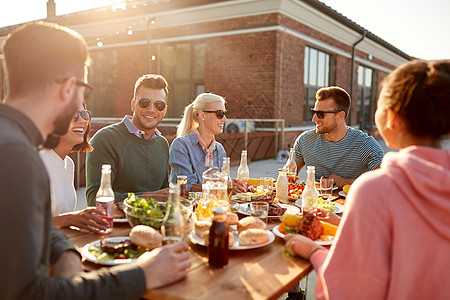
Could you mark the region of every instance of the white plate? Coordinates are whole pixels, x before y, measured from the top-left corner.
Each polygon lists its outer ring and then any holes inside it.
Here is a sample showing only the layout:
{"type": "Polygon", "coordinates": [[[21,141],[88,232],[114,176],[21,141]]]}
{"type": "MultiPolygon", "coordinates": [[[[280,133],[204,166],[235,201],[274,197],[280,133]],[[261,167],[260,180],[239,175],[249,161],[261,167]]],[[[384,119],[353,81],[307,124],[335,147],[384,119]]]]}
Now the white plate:
{"type": "Polygon", "coordinates": [[[115,218],[114,217],[113,222],[118,223],[127,223],[128,221],[129,220],[125,217],[126,218],[115,218]]]}
{"type": "MultiPolygon", "coordinates": [[[[331,202],[329,203],[333,203],[335,205],[335,209],[334,213],[342,213],[344,210],[344,206],[340,204],[335,202],[331,202]]],[[[295,201],[295,204],[299,206],[300,207],[302,207],[302,199],[298,199],[300,200],[295,201]]],[[[330,201],[326,201],[328,202],[330,201]]]]}
{"type": "MultiPolygon", "coordinates": [[[[281,238],[284,238],[285,234],[284,234],[279,231],[279,226],[281,225],[276,225],[272,230],[274,234],[281,238]]],[[[334,239],[330,241],[328,241],[316,240],[315,242],[320,245],[327,246],[332,244],[334,239]]]]}
{"type": "MultiPolygon", "coordinates": [[[[98,263],[97,261],[97,257],[93,255],[93,254],[89,252],[89,246],[92,245],[99,247],[100,245],[100,240],[96,240],[96,241],[87,244],[82,248],[81,253],[88,261],[99,264],[106,265],[110,266],[123,264],[125,263],[129,263],[135,260],[137,259],[120,259],[108,260],[102,263],[98,263]]],[[[125,236],[123,237],[116,237],[106,238],[107,241],[114,242],[120,242],[124,241],[129,240],[129,237],[125,236]]]]}
{"type": "MultiPolygon", "coordinates": [[[[300,213],[300,209],[299,208],[292,205],[280,203],[276,203],[279,205],[283,208],[286,208],[285,214],[296,214],[300,213]]],[[[246,215],[250,215],[250,212],[249,203],[243,203],[239,205],[238,213],[239,213],[246,215]]],[[[279,216],[268,216],[269,219],[277,219],[282,216],[281,215],[279,216]]]]}
{"type": "Polygon", "coordinates": [[[339,191],[339,193],[338,193],[340,196],[347,197],[347,194],[343,191],[339,191]]]}
{"type": "MultiPolygon", "coordinates": [[[[272,243],[275,239],[275,238],[274,234],[270,231],[266,229],[267,234],[268,233],[269,237],[269,241],[263,244],[247,246],[241,246],[239,243],[239,237],[236,235],[234,235],[234,244],[228,249],[233,250],[242,250],[253,249],[263,247],[272,243]]],[[[190,241],[194,244],[197,244],[202,246],[206,246],[206,244],[204,240],[198,236],[196,235],[194,230],[192,230],[189,234],[190,241]]],[[[233,232],[229,232],[229,234],[233,234],[233,232]]]]}

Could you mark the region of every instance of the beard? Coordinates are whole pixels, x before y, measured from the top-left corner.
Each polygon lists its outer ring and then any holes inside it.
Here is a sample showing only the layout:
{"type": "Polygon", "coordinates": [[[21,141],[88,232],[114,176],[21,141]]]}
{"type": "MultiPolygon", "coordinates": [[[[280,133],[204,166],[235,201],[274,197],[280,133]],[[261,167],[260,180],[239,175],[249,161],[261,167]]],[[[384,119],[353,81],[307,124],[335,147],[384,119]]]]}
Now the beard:
{"type": "Polygon", "coordinates": [[[75,92],[73,97],[67,106],[63,111],[62,113],[57,116],[53,123],[54,127],[52,134],[57,135],[59,136],[64,135],[67,133],[71,123],[72,119],[77,111],[78,110],[77,97],[76,93],[75,92]]]}
{"type": "Polygon", "coordinates": [[[337,129],[337,123],[335,121],[330,124],[326,125],[325,124],[315,130],[317,134],[327,134],[335,132],[337,129]]]}

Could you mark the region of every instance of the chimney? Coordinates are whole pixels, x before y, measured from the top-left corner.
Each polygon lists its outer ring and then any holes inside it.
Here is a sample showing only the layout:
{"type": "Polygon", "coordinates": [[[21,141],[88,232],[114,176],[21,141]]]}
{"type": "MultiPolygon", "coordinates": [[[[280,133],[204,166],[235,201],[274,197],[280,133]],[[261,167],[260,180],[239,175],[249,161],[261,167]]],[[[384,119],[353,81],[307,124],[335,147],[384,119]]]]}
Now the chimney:
{"type": "Polygon", "coordinates": [[[56,15],[56,5],[54,1],[55,0],[48,0],[47,5],[47,18],[55,17],[56,15]]]}

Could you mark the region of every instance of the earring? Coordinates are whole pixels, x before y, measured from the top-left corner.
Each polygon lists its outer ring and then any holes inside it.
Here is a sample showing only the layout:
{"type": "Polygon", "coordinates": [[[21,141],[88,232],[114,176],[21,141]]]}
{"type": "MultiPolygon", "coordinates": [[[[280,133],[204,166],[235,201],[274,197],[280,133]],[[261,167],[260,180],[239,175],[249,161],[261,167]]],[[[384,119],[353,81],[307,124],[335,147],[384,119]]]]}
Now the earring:
{"type": "Polygon", "coordinates": [[[389,130],[391,127],[391,123],[392,122],[388,121],[386,126],[389,130]]]}

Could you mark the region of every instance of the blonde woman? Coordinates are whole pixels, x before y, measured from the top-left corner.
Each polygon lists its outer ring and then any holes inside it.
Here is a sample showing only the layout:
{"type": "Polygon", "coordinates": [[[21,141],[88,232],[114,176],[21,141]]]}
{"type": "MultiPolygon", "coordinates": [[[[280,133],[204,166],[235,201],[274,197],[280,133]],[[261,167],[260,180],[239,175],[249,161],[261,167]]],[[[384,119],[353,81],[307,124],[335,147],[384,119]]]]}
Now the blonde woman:
{"type": "Polygon", "coordinates": [[[177,130],[177,138],[172,142],[169,152],[169,163],[171,167],[170,182],[176,182],[178,175],[187,175],[189,189],[195,184],[202,184],[202,175],[204,171],[211,167],[217,167],[221,170],[223,159],[226,155],[224,148],[219,142],[215,141],[215,135],[223,132],[224,125],[227,119],[226,116],[225,101],[223,97],[210,93],[202,93],[196,97],[194,101],[185,108],[184,114],[177,130]]]}

